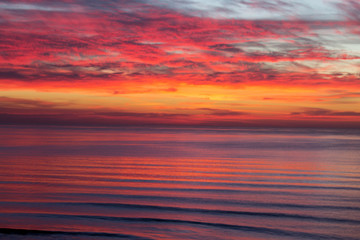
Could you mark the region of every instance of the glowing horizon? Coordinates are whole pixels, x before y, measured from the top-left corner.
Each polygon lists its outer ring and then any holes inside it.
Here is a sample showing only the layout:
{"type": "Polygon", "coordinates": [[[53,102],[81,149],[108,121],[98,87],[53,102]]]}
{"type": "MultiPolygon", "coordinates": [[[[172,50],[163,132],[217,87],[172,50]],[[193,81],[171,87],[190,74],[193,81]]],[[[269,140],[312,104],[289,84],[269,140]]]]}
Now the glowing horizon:
{"type": "Polygon", "coordinates": [[[0,124],[42,124],[95,126],[148,125],[249,127],[253,126],[292,127],[360,127],[360,2],[353,0],[286,1],[280,0],[221,0],[205,1],[199,0],[159,1],[137,0],[94,1],[76,0],[62,1],[28,0],[7,0],[0,2],[0,48],[0,124]]]}

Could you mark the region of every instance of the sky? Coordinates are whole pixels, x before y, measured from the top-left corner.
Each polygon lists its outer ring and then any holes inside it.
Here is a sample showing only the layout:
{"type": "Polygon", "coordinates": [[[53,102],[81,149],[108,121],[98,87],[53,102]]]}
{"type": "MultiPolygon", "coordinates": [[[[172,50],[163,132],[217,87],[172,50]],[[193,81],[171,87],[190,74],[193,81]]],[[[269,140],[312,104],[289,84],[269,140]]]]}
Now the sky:
{"type": "Polygon", "coordinates": [[[265,127],[299,127],[360,128],[360,1],[356,0],[138,0],[1,0],[0,8],[0,124],[70,125],[85,126],[122,126],[126,125],[163,126],[265,127]]]}

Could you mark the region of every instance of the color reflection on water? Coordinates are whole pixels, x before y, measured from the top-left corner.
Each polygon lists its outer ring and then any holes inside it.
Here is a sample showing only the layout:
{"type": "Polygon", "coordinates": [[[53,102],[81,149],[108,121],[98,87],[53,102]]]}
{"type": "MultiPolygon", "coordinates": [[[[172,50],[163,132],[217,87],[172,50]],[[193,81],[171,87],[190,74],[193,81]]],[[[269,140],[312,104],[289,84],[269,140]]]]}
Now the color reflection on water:
{"type": "Polygon", "coordinates": [[[156,129],[134,128],[122,129],[108,128],[2,127],[0,142],[1,159],[0,180],[0,239],[46,239],[50,238],[69,239],[111,239],[115,238],[132,239],[359,239],[360,232],[360,133],[355,131],[347,132],[339,130],[249,129],[156,129]]]}

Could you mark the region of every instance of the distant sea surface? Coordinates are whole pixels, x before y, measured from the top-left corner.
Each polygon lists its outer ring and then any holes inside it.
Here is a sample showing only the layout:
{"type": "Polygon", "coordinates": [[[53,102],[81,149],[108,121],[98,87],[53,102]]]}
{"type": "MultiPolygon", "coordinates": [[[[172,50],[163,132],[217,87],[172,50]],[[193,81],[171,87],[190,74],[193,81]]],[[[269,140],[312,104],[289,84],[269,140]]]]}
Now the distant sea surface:
{"type": "Polygon", "coordinates": [[[335,239],[360,240],[360,130],[272,129],[204,129],[142,128],[86,128],[64,127],[27,127],[1,126],[0,134],[0,240],[57,239],[86,240],[97,239],[161,239],[172,240],[195,239],[204,240],[241,239],[335,239]]]}

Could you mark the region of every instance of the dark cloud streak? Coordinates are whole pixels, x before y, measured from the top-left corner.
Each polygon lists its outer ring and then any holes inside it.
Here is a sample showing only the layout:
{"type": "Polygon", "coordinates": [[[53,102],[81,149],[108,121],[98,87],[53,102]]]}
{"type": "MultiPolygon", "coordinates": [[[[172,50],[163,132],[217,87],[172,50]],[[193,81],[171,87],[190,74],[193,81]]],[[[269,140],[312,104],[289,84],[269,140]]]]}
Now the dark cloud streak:
{"type": "Polygon", "coordinates": [[[294,112],[290,113],[293,115],[297,115],[314,116],[354,116],[360,116],[360,112],[350,111],[336,111],[325,109],[317,108],[313,108],[311,109],[307,109],[301,112],[294,112]]]}

